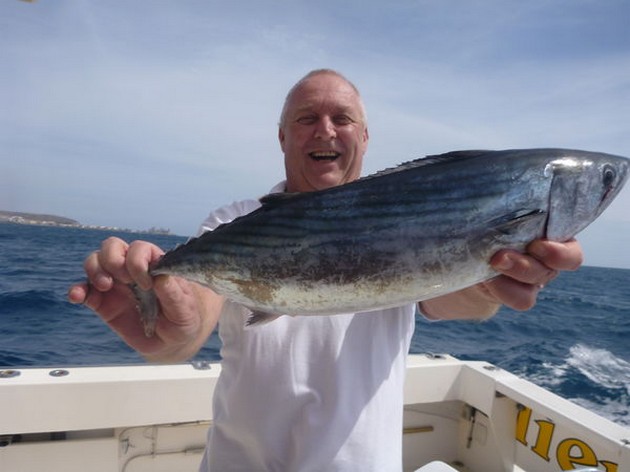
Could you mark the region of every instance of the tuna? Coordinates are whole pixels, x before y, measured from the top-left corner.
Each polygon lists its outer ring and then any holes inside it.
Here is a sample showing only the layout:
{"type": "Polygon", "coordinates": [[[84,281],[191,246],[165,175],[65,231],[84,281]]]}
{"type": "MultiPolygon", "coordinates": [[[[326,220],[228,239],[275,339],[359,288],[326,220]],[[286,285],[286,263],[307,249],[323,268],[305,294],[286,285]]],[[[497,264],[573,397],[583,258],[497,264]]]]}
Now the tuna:
{"type": "MultiPolygon", "coordinates": [[[[370,311],[428,299],[468,287],[497,276],[488,263],[492,255],[504,247],[522,251],[534,238],[568,241],[598,217],[617,195],[627,179],[630,159],[607,154],[565,149],[523,149],[496,151],[461,151],[415,160],[344,185],[321,191],[292,194],[272,194],[262,198],[260,208],[166,253],[150,270],[151,275],[175,275],[207,286],[216,292],[251,309],[253,313],[250,323],[270,320],[280,315],[324,315],[370,311]]],[[[146,334],[151,335],[157,312],[145,313],[146,334]]]]}

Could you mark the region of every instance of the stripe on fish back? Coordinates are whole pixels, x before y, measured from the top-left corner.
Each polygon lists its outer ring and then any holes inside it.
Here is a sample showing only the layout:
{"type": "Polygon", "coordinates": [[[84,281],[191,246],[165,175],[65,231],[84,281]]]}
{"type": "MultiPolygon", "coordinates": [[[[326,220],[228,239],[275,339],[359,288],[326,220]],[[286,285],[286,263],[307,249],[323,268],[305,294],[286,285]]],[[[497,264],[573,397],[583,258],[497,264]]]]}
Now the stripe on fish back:
{"type": "MultiPolygon", "coordinates": [[[[379,186],[367,181],[371,178],[360,180],[353,184],[328,190],[321,198],[308,198],[309,194],[293,196],[271,196],[264,200],[264,206],[254,214],[249,215],[247,224],[241,227],[234,225],[225,228],[229,235],[224,242],[228,244],[253,238],[252,245],[263,247],[274,244],[274,240],[279,237],[285,239],[302,238],[306,235],[325,234],[332,238],[338,235],[345,235],[349,232],[364,231],[401,223],[405,217],[416,219],[432,227],[452,224],[453,220],[462,220],[462,215],[474,214],[481,200],[497,200],[518,191],[514,180],[521,172],[513,166],[510,173],[504,171],[500,174],[489,172],[484,166],[467,166],[466,171],[447,175],[442,169],[427,176],[426,167],[420,166],[417,173],[411,172],[390,174],[391,179],[381,178],[379,186]]],[[[223,238],[217,238],[216,244],[223,238]]]]}
{"type": "MultiPolygon", "coordinates": [[[[519,204],[544,205],[549,185],[531,184],[532,178],[542,181],[551,177],[545,172],[546,165],[553,160],[567,155],[567,150],[542,149],[538,150],[525,150],[458,152],[417,160],[341,186],[322,191],[291,195],[283,194],[263,198],[263,207],[216,229],[201,242],[193,242],[195,250],[179,251],[189,264],[198,264],[201,256],[219,260],[228,255],[231,263],[258,255],[259,250],[278,250],[280,254],[287,247],[299,250],[306,244],[315,245],[331,243],[342,245],[353,244],[375,232],[387,238],[389,228],[398,228],[413,236],[415,244],[450,231],[474,232],[475,225],[486,225],[498,216],[507,214],[511,209],[522,211],[519,204]],[[518,182],[531,181],[522,187],[518,182]]],[[[174,253],[169,259],[174,263],[177,258],[174,253]]]]}

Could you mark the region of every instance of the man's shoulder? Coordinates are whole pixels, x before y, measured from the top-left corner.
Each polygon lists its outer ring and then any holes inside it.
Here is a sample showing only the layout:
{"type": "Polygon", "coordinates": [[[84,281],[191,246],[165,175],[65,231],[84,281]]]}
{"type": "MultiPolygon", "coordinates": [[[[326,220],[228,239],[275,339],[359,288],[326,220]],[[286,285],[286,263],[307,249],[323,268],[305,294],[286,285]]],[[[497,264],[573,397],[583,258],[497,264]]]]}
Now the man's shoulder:
{"type": "Polygon", "coordinates": [[[255,210],[261,206],[259,200],[255,199],[248,199],[246,200],[236,201],[224,206],[218,208],[212,211],[206,218],[200,227],[199,234],[207,231],[211,231],[215,229],[219,226],[230,222],[238,217],[243,216],[255,210]]]}
{"type": "MultiPolygon", "coordinates": [[[[201,225],[199,232],[199,234],[216,229],[220,225],[228,223],[237,218],[248,214],[257,209],[261,206],[259,199],[254,199],[252,198],[233,202],[218,208],[211,212],[201,225]]],[[[283,181],[274,186],[269,193],[276,193],[283,192],[286,185],[287,184],[283,181]]]]}

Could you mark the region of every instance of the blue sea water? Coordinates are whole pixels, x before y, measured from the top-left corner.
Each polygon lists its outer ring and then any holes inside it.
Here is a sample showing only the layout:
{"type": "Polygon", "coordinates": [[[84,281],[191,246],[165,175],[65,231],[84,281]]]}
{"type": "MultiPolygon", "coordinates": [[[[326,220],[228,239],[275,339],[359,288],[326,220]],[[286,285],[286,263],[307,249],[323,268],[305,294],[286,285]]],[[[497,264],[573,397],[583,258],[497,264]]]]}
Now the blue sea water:
{"type": "MultiPolygon", "coordinates": [[[[449,353],[462,359],[486,360],[549,389],[618,423],[630,426],[630,270],[584,267],[574,273],[564,273],[543,291],[535,308],[525,313],[504,309],[494,318],[483,323],[458,321],[430,323],[418,316],[411,352],[449,353]]],[[[135,239],[151,240],[167,250],[186,240],[182,237],[108,232],[84,229],[17,225],[0,223],[0,367],[94,365],[144,363],[143,359],[128,347],[85,307],[72,305],[66,301],[67,287],[83,278],[82,265],[84,258],[109,235],[116,235],[128,241],[135,239]]],[[[197,357],[218,361],[220,343],[214,334],[197,357]]]]}

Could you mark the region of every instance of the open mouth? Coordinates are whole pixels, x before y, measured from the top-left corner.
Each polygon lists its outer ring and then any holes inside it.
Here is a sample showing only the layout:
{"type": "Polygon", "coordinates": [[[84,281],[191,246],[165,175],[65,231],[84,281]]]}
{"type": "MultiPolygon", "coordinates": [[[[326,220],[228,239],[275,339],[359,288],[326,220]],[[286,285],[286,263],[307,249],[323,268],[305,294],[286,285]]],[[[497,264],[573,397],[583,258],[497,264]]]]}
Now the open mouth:
{"type": "Polygon", "coordinates": [[[319,162],[323,161],[327,161],[331,162],[337,159],[340,155],[340,153],[333,151],[315,151],[308,154],[314,160],[319,162]]]}

